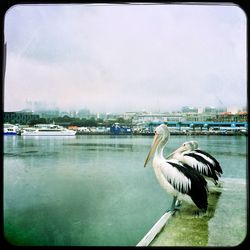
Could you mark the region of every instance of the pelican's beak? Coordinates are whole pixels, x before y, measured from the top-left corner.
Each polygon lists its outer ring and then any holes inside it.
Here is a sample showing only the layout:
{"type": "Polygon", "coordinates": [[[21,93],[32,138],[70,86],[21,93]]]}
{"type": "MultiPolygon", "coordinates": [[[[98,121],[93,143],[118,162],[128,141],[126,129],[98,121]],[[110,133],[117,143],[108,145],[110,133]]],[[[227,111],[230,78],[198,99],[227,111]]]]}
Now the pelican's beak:
{"type": "Polygon", "coordinates": [[[175,151],[171,153],[171,154],[166,157],[166,159],[170,159],[177,151],[176,149],[175,151]]]}
{"type": "Polygon", "coordinates": [[[151,159],[155,152],[158,144],[159,144],[160,140],[160,138],[159,134],[156,133],[153,139],[153,141],[149,152],[145,161],[144,166],[145,168],[147,164],[150,159],[151,159]]]}
{"type": "Polygon", "coordinates": [[[168,159],[172,158],[174,154],[179,153],[181,153],[185,151],[185,148],[182,146],[181,146],[169,155],[165,158],[168,159]]]}

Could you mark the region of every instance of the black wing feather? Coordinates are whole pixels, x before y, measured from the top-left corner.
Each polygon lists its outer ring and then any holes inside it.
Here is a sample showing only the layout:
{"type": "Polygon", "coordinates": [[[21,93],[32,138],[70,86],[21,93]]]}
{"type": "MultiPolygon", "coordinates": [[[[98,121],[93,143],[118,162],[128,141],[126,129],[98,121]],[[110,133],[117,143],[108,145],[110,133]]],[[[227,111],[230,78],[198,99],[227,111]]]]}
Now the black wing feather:
{"type": "Polygon", "coordinates": [[[198,153],[199,153],[203,154],[209,158],[211,158],[214,162],[214,167],[217,172],[221,174],[223,174],[223,171],[219,163],[213,156],[206,152],[202,150],[198,149],[194,150],[198,153]]]}
{"type": "MultiPolygon", "coordinates": [[[[184,165],[182,166],[176,163],[174,163],[169,161],[167,162],[173,166],[173,167],[177,168],[177,170],[185,175],[191,182],[191,188],[188,190],[181,189],[179,191],[185,194],[185,193],[189,195],[198,208],[203,209],[206,211],[208,206],[207,197],[208,193],[207,195],[208,190],[207,187],[207,183],[203,176],[191,168],[184,167],[186,166],[184,165]]],[[[168,180],[173,187],[177,188],[175,181],[169,178],[168,180]]]]}
{"type": "Polygon", "coordinates": [[[213,164],[212,164],[204,158],[202,156],[198,155],[193,152],[189,152],[191,153],[187,153],[183,155],[191,157],[193,158],[200,162],[206,166],[208,167],[206,168],[202,168],[201,173],[200,170],[198,167],[199,166],[193,166],[197,172],[198,170],[202,175],[213,178],[213,179],[217,181],[218,180],[218,176],[215,169],[213,164]]]}

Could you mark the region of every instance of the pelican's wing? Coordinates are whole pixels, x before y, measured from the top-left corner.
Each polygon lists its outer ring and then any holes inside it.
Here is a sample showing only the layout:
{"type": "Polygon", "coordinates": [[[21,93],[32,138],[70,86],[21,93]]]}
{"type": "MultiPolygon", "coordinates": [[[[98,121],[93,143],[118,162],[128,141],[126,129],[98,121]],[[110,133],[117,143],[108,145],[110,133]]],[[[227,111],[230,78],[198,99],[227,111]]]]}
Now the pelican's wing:
{"type": "Polygon", "coordinates": [[[214,180],[218,180],[218,178],[220,175],[221,174],[217,171],[215,166],[212,161],[208,159],[201,154],[201,153],[194,151],[191,152],[183,154],[183,163],[199,172],[201,174],[205,176],[213,178],[214,180]]]}
{"type": "Polygon", "coordinates": [[[223,174],[223,171],[219,163],[213,156],[206,152],[202,150],[198,149],[196,149],[195,152],[201,155],[206,159],[208,160],[206,161],[210,161],[213,164],[214,168],[218,173],[223,174]]]}
{"type": "Polygon", "coordinates": [[[199,173],[192,169],[187,168],[179,162],[173,160],[169,160],[165,162],[171,166],[166,168],[166,164],[162,164],[160,165],[162,173],[167,180],[173,187],[175,189],[180,193],[189,195],[197,206],[197,207],[205,209],[207,209],[207,183],[203,176],[202,177],[199,173]]]}
{"type": "Polygon", "coordinates": [[[184,174],[182,169],[181,170],[180,172],[179,168],[180,168],[184,168],[179,165],[178,161],[174,160],[167,160],[169,161],[165,161],[161,164],[160,165],[161,171],[169,183],[179,192],[184,193],[182,194],[187,194],[190,192],[191,188],[191,180],[184,174]],[[169,165],[171,166],[166,166],[169,165]]]}

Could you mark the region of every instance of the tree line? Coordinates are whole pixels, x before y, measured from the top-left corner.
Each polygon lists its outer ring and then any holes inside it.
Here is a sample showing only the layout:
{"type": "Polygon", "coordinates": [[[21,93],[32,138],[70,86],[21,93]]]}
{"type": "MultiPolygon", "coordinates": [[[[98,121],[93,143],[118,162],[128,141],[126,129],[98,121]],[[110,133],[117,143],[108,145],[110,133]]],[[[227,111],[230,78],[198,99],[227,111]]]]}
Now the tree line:
{"type": "Polygon", "coordinates": [[[70,117],[66,115],[62,117],[46,118],[41,118],[30,120],[28,123],[29,126],[32,126],[36,124],[48,124],[52,123],[59,124],[64,124],[68,126],[88,127],[94,127],[103,126],[108,127],[115,123],[118,123],[122,125],[131,126],[131,120],[125,120],[124,118],[120,117],[116,119],[112,120],[106,120],[99,118],[92,117],[88,119],[86,118],[82,118],[70,117]]]}

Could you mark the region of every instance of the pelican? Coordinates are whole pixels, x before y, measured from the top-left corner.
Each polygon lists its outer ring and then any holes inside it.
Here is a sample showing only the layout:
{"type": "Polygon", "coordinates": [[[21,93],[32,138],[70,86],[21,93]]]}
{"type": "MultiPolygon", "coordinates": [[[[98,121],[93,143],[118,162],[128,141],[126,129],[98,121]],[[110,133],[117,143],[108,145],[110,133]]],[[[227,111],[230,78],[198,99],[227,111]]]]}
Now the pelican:
{"type": "Polygon", "coordinates": [[[190,168],[186,168],[181,162],[176,159],[171,159],[167,160],[163,155],[163,150],[166,144],[169,139],[170,135],[167,125],[162,124],[155,129],[155,135],[150,149],[145,161],[144,168],[153,156],[153,161],[152,163],[156,177],[161,185],[165,191],[173,195],[173,201],[171,206],[171,210],[175,210],[176,201],[185,200],[191,201],[200,209],[206,213],[208,203],[207,200],[208,191],[207,187],[207,183],[203,176],[196,171],[190,168]]]}
{"type": "Polygon", "coordinates": [[[223,173],[222,169],[218,161],[212,156],[208,153],[198,148],[198,143],[195,141],[190,141],[188,142],[184,142],[180,147],[167,157],[167,159],[176,159],[182,163],[185,167],[194,169],[202,175],[208,180],[213,182],[217,187],[219,179],[223,173]]]}

